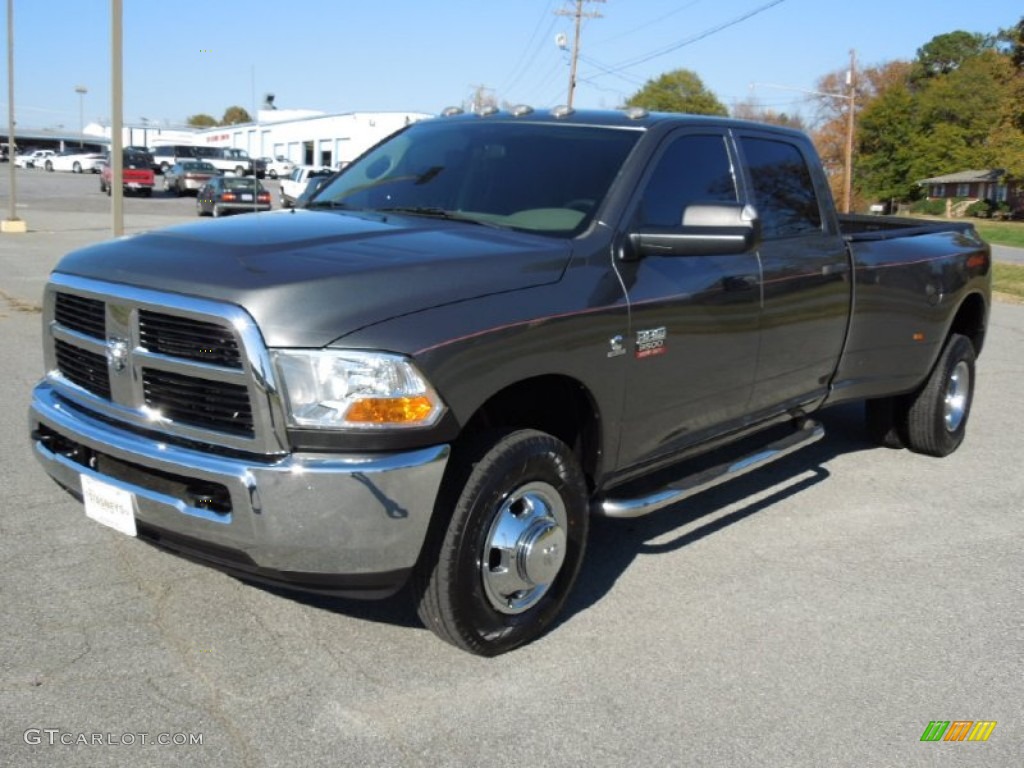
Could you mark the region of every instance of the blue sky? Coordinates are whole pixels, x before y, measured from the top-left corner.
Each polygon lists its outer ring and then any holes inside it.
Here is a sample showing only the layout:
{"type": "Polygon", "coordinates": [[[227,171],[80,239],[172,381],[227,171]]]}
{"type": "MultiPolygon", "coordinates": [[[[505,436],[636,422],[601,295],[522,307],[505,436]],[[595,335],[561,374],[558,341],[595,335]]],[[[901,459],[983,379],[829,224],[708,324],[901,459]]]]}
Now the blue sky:
{"type": "MultiPolygon", "coordinates": [[[[567,0],[390,0],[223,0],[124,0],[124,120],[175,124],[200,111],[219,118],[227,106],[238,104],[250,110],[270,91],[279,107],[315,109],[331,112],[407,110],[433,113],[468,99],[475,86],[484,85],[502,101],[547,107],[566,102],[569,55],[554,44],[558,32],[572,36],[572,21],[553,12],[571,6],[567,0]]],[[[850,48],[864,67],[915,56],[916,49],[936,35],[960,29],[988,34],[1015,24],[1024,14],[1020,0],[858,0],[608,0],[585,5],[602,16],[584,23],[576,107],[614,108],[652,77],[681,66],[695,71],[726,106],[754,96],[764,105],[787,112],[798,111],[807,98],[797,92],[750,84],[773,84],[811,90],[821,75],[846,68],[850,48]]],[[[82,102],[85,122],[110,121],[110,0],[14,0],[16,121],[25,128],[79,127],[79,84],[89,89],[82,102]]],[[[4,55],[0,95],[5,117],[7,72],[4,55]]],[[[2,13],[2,39],[6,43],[6,15],[2,13]]]]}

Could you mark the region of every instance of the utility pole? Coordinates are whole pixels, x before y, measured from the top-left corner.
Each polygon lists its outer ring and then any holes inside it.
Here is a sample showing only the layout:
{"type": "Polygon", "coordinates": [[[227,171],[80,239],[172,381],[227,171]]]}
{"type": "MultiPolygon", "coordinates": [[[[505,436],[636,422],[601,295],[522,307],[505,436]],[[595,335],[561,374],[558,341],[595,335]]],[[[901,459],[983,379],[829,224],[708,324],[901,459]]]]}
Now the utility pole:
{"type": "Polygon", "coordinates": [[[574,40],[571,57],[567,107],[573,107],[574,92],[576,85],[577,60],[579,55],[581,24],[583,18],[600,18],[601,14],[595,12],[583,13],[584,2],[605,2],[605,0],[574,0],[575,9],[564,9],[554,12],[559,16],[575,16],[575,27],[574,40]]]}
{"type": "Polygon", "coordinates": [[[850,213],[852,209],[853,148],[854,142],[856,100],[856,51],[850,50],[850,67],[847,78],[848,94],[848,107],[847,132],[845,152],[845,177],[844,200],[844,213],[850,213]]]}
{"type": "Polygon", "coordinates": [[[14,61],[13,0],[7,0],[7,52],[8,74],[8,163],[10,189],[9,202],[9,216],[0,223],[0,230],[4,233],[26,233],[27,225],[25,221],[18,218],[16,202],[16,168],[15,163],[17,148],[15,137],[14,76],[14,61]]]}

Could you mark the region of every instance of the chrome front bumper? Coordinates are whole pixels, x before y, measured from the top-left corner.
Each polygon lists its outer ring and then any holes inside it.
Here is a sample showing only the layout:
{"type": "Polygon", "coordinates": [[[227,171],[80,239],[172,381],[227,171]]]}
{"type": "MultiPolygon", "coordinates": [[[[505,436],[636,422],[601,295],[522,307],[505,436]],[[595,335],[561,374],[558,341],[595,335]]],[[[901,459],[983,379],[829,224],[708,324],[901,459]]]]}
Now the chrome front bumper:
{"type": "Polygon", "coordinates": [[[45,381],[35,388],[29,415],[36,456],[51,477],[80,497],[83,474],[132,492],[140,537],[195,559],[263,581],[327,593],[379,597],[399,589],[420,554],[449,454],[447,444],[392,454],[291,454],[262,461],[239,454],[205,452],[112,426],[110,422],[68,404],[45,381]]]}

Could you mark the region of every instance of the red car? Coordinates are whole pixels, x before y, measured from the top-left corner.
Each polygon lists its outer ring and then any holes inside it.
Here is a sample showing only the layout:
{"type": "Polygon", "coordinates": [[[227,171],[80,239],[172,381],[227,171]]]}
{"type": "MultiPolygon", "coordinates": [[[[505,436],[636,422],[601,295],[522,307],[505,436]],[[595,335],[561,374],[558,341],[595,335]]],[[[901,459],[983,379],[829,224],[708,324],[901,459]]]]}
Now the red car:
{"type": "MultiPolygon", "coordinates": [[[[151,166],[151,157],[147,154],[135,151],[125,150],[123,156],[122,180],[124,193],[128,194],[134,192],[146,197],[151,196],[155,185],[155,176],[151,166]]],[[[108,156],[101,169],[100,182],[100,191],[110,195],[112,190],[112,167],[108,156]]]]}

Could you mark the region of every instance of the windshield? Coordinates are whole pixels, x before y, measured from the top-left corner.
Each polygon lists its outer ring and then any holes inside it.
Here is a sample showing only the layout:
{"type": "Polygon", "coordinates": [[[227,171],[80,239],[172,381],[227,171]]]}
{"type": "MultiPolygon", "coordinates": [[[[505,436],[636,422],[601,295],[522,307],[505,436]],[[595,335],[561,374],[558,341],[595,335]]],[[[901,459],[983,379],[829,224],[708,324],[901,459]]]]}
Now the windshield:
{"type": "Polygon", "coordinates": [[[546,123],[496,122],[450,122],[440,120],[417,123],[364,155],[316,195],[310,207],[330,207],[438,215],[565,237],[580,233],[589,223],[641,132],[635,130],[546,123]]]}

